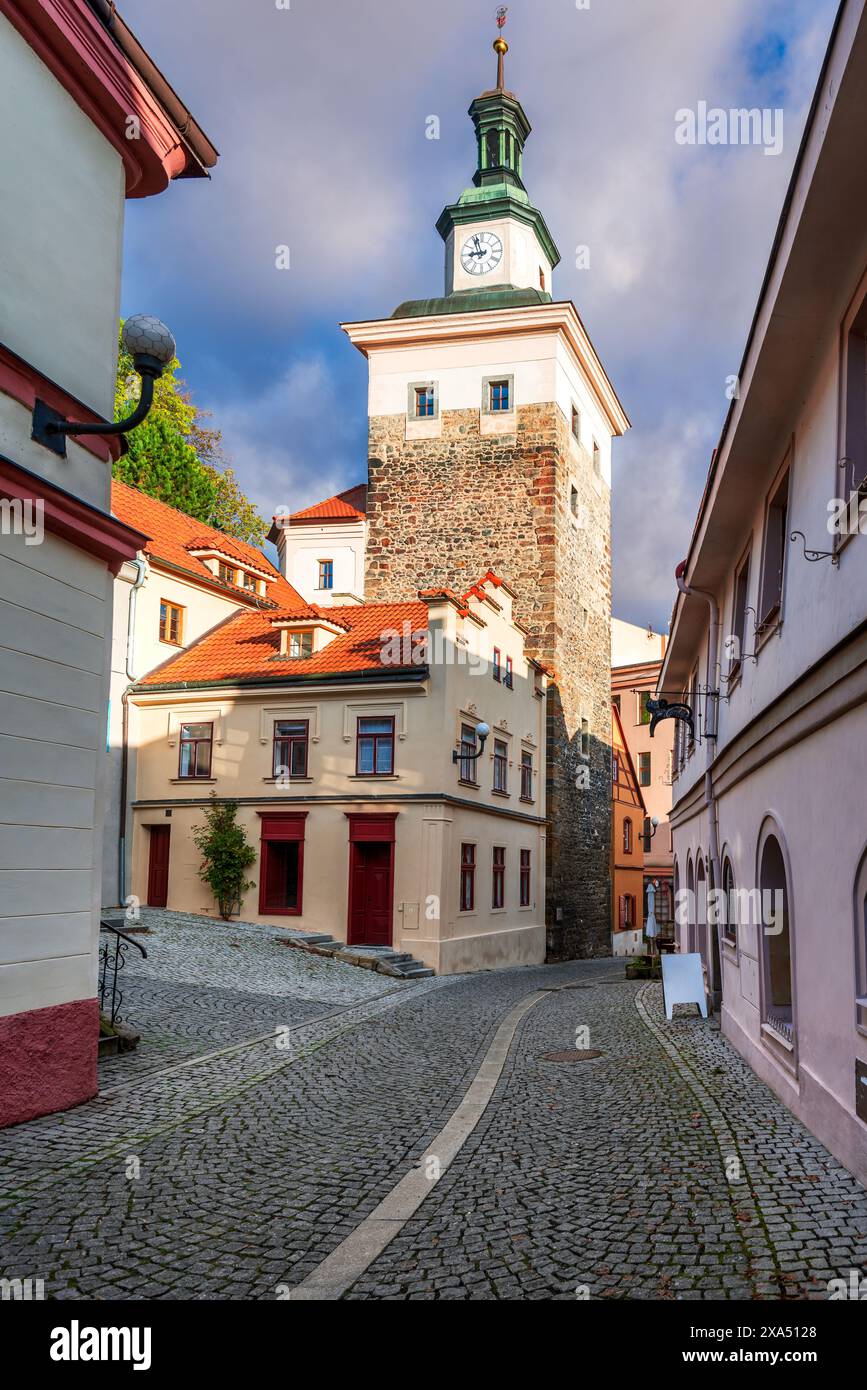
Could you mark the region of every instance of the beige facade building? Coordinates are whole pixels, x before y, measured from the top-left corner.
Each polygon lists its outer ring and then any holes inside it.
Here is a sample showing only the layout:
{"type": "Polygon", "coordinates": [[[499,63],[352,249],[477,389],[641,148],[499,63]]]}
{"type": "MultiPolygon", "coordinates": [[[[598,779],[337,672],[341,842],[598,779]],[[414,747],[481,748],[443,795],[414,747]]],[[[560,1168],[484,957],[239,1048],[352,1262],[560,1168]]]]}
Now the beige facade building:
{"type": "Polygon", "coordinates": [[[867,201],[862,173],[867,152],[864,93],[867,82],[867,16],[863,0],[851,0],[839,12],[788,194],[731,406],[711,468],[687,559],[678,571],[679,593],[659,687],[668,698],[678,691],[692,707],[694,727],[679,723],[672,818],[676,888],[684,893],[679,948],[700,951],[722,1005],[722,1030],[772,1089],[862,1181],[867,1181],[867,541],[867,396],[867,201]]]}
{"type": "Polygon", "coordinates": [[[443,973],[542,962],[544,958],[546,672],[525,653],[525,633],[513,618],[514,593],[490,572],[463,596],[444,590],[423,592],[414,602],[318,607],[296,598],[289,606],[243,610],[139,682],[130,696],[129,738],[136,751],[132,891],[142,902],[181,911],[215,914],[218,906],[198,875],[201,860],[191,834],[211,796],[239,802],[239,819],[257,856],[250,889],[237,907],[240,918],[326,934],[355,945],[391,945],[443,973]]]}

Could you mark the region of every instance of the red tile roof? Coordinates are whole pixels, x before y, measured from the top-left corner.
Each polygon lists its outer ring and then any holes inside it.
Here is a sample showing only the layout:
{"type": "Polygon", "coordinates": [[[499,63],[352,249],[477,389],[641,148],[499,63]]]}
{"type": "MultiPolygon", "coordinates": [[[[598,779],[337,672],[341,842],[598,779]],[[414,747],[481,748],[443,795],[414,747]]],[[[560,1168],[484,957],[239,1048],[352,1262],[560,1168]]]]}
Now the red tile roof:
{"type": "MultiPolygon", "coordinates": [[[[388,635],[427,631],[427,607],[418,602],[340,606],[320,611],[306,610],[314,617],[335,621],[349,629],[344,636],[334,637],[323,650],[308,659],[292,659],[280,657],[281,635],[273,626],[274,612],[241,611],[139,681],[140,688],[167,685],[230,681],[254,682],[258,679],[280,680],[302,675],[353,673],[390,669],[382,664],[383,647],[388,635]]],[[[405,669],[409,663],[401,651],[402,665],[393,669],[405,669]]]]}
{"type": "Polygon", "coordinates": [[[244,565],[254,568],[266,576],[266,592],[268,599],[287,609],[306,608],[304,601],[261,551],[249,543],[235,539],[120,481],[112,480],[112,510],[115,516],[149,537],[145,552],[153,562],[162,561],[221,588],[227,595],[242,596],[248,601],[255,601],[256,596],[233,585],[222,583],[203,561],[191,554],[190,550],[218,549],[244,565]]]}
{"type": "Polygon", "coordinates": [[[355,520],[364,519],[366,515],[367,484],[359,484],[337,495],[290,515],[289,520],[291,524],[329,520],[355,520]]]}

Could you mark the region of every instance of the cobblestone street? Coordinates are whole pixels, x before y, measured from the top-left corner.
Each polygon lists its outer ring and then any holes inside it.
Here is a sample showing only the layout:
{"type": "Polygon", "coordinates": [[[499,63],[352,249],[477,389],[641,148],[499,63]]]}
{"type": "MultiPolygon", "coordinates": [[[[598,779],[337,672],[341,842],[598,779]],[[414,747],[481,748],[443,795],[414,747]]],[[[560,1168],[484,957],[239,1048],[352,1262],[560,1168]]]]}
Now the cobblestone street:
{"type": "Polygon", "coordinates": [[[406,983],[285,948],[277,930],[161,917],[142,938],[150,957],[127,967],[123,1013],[144,1034],[138,1052],[101,1062],[101,1096],[78,1109],[13,1128],[0,1135],[2,1277],[43,1278],[47,1298],[276,1299],[311,1276],[407,1174],[432,1155],[429,1146],[466,1094],[506,1014],[535,991],[546,991],[518,1022],[492,1101],[415,1212],[347,1289],[347,1298],[574,1299],[828,1298],[827,1281],[867,1267],[867,1193],[785,1109],[709,1024],[685,1015],[666,1025],[658,986],[626,982],[621,963],[596,961],[406,983]],[[543,1053],[574,1048],[577,1029],[586,1027],[595,1056],[572,1064],[543,1060],[543,1053]]]}

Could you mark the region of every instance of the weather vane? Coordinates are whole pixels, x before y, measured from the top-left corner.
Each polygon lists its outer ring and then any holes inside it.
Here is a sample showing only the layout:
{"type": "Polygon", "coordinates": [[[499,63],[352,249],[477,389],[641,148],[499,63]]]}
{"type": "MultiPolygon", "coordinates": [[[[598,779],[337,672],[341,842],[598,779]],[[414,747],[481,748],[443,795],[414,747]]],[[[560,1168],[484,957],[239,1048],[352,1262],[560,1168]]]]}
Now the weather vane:
{"type": "Polygon", "coordinates": [[[498,56],[498,70],[497,89],[500,91],[504,90],[504,59],[509,47],[502,35],[502,31],[507,19],[508,10],[507,6],[499,6],[496,13],[496,21],[499,32],[498,37],[494,42],[494,49],[498,56]]]}

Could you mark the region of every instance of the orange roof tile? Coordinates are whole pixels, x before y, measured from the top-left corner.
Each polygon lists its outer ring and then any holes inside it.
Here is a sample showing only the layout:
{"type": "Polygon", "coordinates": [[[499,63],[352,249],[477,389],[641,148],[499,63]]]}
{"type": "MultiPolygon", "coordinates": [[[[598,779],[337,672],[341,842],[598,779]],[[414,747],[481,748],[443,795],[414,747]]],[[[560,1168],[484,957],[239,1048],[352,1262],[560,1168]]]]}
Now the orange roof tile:
{"type": "MultiPolygon", "coordinates": [[[[324,649],[308,659],[291,659],[280,656],[280,632],[273,627],[274,612],[241,611],[139,681],[139,689],[163,685],[194,684],[221,681],[254,682],[261,679],[276,680],[305,676],[389,670],[382,660],[384,644],[395,631],[399,634],[427,631],[427,608],[417,601],[400,603],[339,606],[310,614],[348,627],[347,634],[333,638],[324,649]]],[[[401,666],[392,669],[407,669],[403,650],[401,666]]]]}
{"type": "Polygon", "coordinates": [[[222,583],[202,560],[191,554],[191,550],[215,548],[266,575],[266,592],[268,599],[287,609],[305,608],[304,601],[280,574],[263,552],[251,544],[234,538],[118,480],[112,480],[112,510],[115,516],[149,537],[145,552],[155,563],[162,561],[221,588],[225,593],[255,601],[256,596],[233,585],[222,583]]]}
{"type": "Polygon", "coordinates": [[[367,484],[359,484],[337,495],[290,515],[289,520],[291,524],[329,520],[353,520],[364,519],[366,515],[367,484]]]}

